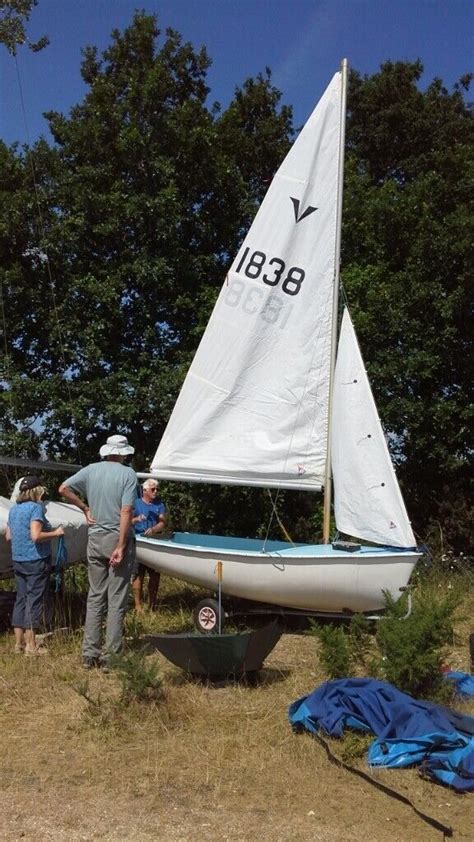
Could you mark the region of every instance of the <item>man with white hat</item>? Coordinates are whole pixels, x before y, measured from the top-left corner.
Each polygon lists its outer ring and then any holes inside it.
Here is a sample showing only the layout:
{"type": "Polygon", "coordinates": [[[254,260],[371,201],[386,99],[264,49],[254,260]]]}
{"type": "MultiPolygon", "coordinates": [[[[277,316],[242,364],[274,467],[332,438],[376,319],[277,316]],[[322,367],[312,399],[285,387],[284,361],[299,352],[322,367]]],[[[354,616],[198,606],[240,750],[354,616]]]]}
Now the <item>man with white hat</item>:
{"type": "Polygon", "coordinates": [[[108,656],[119,652],[122,646],[123,624],[128,602],[129,584],[135,561],[135,540],[131,524],[136,497],[137,477],[133,469],[123,464],[126,457],[135,452],[124,435],[111,435],[99,450],[103,461],[91,464],[80,470],[59,487],[59,493],[70,502],[83,510],[89,527],[87,552],[89,587],[82,654],[84,667],[89,669],[95,666],[106,667],[108,656]],[[107,611],[105,650],[101,649],[101,630],[103,617],[107,611]]]}

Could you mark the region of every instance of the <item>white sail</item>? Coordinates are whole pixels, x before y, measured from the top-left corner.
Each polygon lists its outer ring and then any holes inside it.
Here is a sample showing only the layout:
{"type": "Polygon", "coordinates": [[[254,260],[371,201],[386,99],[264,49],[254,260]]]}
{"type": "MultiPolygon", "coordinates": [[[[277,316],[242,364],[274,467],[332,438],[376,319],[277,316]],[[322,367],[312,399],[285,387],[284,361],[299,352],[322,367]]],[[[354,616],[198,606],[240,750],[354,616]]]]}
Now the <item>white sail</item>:
{"type": "Polygon", "coordinates": [[[323,482],[327,446],[329,373],[337,213],[338,156],[341,139],[341,75],[338,71],[275,176],[247,236],[232,264],[150,469],[164,479],[315,489],[323,482]]]}
{"type": "Polygon", "coordinates": [[[334,503],[337,529],[348,535],[384,545],[406,548],[416,547],[416,543],[393,467],[350,316],[345,309],[342,322],[335,375],[332,433],[332,464],[334,484],[334,503]]]}

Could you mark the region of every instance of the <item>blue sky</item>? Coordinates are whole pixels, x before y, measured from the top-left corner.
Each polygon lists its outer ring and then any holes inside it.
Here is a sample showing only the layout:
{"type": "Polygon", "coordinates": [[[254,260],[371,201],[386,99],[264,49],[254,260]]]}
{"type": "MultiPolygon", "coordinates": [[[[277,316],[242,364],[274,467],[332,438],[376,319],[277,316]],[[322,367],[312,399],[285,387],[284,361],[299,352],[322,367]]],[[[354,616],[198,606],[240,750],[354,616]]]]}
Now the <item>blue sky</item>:
{"type": "Polygon", "coordinates": [[[28,133],[23,120],[15,62],[3,47],[0,54],[1,91],[0,136],[6,143],[33,141],[41,134],[49,137],[43,110],[67,111],[82,99],[86,90],[80,76],[81,46],[96,45],[101,51],[109,44],[112,28],[124,29],[130,22],[136,7],[157,15],[161,29],[171,25],[196,46],[205,45],[213,61],[208,77],[211,102],[218,100],[225,106],[232,97],[235,87],[268,66],[273,70],[273,82],[282,90],[284,102],[294,106],[295,126],[304,122],[344,56],[361,73],[375,73],[384,60],[422,60],[425,68],[424,85],[438,75],[448,88],[473,66],[474,0],[40,0],[27,27],[32,41],[46,33],[52,42],[43,52],[34,54],[25,48],[19,50],[18,63],[25,105],[28,133]]]}

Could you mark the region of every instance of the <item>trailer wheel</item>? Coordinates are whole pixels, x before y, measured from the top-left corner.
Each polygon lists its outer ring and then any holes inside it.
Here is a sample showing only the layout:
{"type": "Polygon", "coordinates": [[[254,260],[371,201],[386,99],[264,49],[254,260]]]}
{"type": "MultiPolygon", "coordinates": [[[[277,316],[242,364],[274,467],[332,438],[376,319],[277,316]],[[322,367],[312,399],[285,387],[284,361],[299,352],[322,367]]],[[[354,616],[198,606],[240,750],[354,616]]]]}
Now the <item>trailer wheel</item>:
{"type": "Polygon", "coordinates": [[[210,598],[200,601],[194,610],[193,615],[194,624],[197,631],[203,634],[216,634],[219,630],[219,616],[221,619],[221,631],[224,624],[224,614],[219,607],[219,603],[215,599],[210,598]]]}

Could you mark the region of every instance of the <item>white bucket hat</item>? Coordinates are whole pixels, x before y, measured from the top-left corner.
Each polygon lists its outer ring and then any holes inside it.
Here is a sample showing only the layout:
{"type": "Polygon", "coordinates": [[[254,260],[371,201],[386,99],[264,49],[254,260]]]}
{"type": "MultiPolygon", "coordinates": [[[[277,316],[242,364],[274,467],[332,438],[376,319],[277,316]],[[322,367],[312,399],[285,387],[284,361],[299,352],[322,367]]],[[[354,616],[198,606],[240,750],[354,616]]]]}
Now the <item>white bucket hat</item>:
{"type": "Polygon", "coordinates": [[[108,437],[106,444],[101,447],[99,453],[102,458],[113,455],[125,456],[133,454],[135,450],[131,445],[129,445],[127,437],[122,435],[113,435],[108,437]]]}

